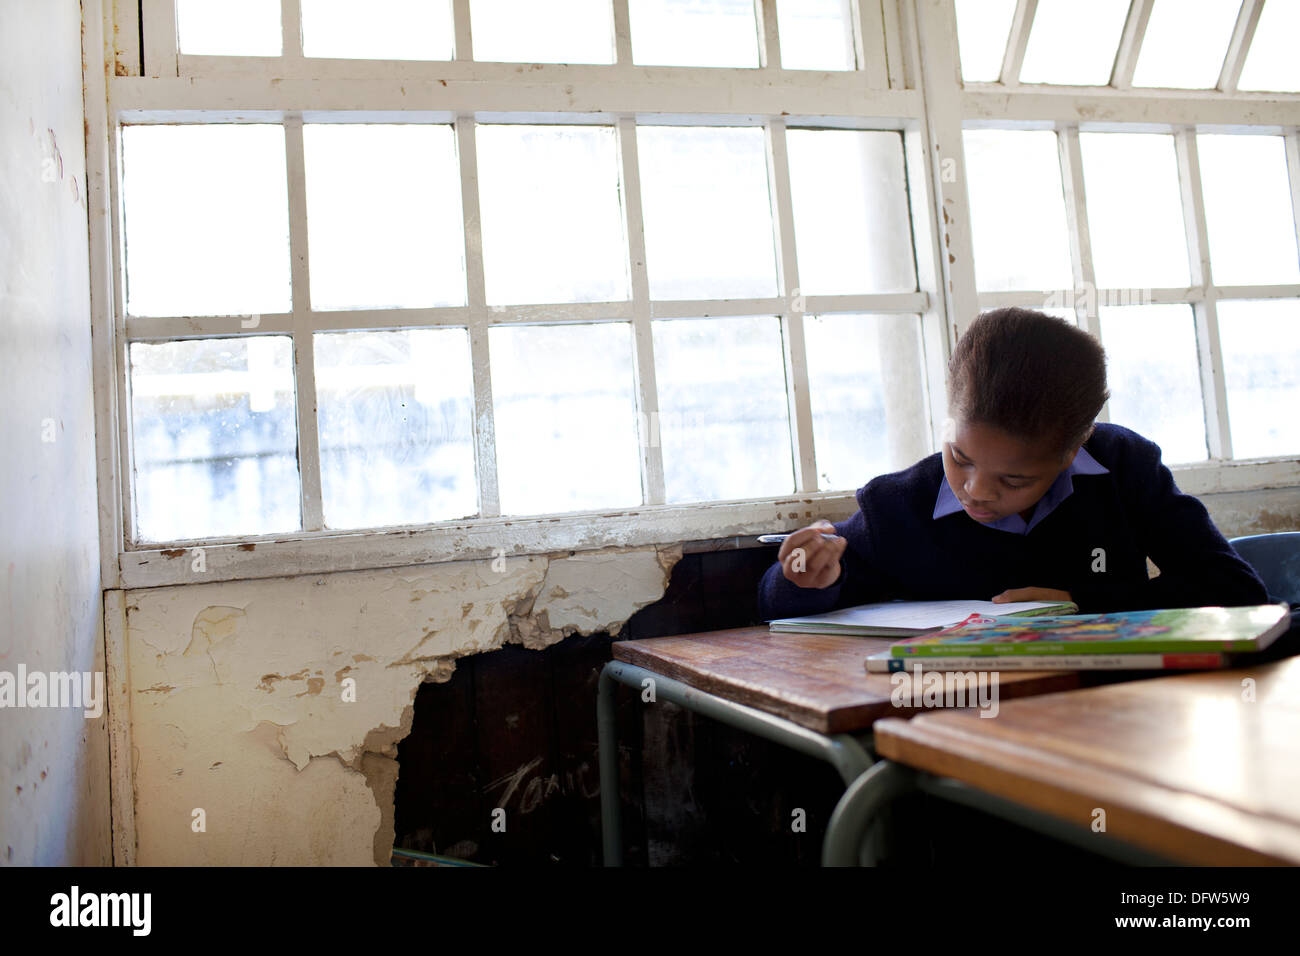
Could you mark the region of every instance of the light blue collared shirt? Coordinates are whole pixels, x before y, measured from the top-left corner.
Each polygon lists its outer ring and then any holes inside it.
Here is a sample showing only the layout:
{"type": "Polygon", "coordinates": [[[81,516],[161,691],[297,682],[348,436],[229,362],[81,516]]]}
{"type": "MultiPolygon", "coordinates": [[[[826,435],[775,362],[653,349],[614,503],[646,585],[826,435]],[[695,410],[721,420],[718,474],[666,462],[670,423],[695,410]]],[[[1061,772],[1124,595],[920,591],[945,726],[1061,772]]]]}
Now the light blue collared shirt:
{"type": "MultiPolygon", "coordinates": [[[[1017,512],[986,524],[987,527],[1022,535],[1026,534],[1042,521],[1073,492],[1073,476],[1077,474],[1109,474],[1109,469],[1102,465],[1081,446],[1069,468],[1062,471],[1036,505],[1030,520],[1026,522],[1017,512]]],[[[941,479],[939,491],[932,518],[937,519],[964,510],[945,477],[941,479]]]]}

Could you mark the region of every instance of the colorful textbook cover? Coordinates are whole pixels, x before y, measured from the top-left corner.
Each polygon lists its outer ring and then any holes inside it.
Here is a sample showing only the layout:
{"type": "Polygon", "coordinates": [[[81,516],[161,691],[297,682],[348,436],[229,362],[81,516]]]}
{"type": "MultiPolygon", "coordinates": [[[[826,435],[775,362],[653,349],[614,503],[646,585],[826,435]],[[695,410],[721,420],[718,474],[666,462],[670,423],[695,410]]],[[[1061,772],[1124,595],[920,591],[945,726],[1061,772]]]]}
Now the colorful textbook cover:
{"type": "Polygon", "coordinates": [[[1045,655],[1238,653],[1263,650],[1290,627],[1290,607],[1281,603],[1255,606],[1183,608],[999,619],[973,616],[960,624],[894,643],[888,652],[895,658],[1045,655]]]}

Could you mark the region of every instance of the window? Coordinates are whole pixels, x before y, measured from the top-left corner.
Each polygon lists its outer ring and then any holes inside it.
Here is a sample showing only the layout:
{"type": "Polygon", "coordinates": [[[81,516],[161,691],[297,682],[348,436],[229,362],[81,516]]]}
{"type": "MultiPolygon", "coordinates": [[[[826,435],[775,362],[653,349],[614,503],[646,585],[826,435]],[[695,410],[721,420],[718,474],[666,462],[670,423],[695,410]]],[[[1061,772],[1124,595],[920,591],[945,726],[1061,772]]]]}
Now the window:
{"type": "Polygon", "coordinates": [[[1018,22],[999,7],[957,0],[956,13],[966,91],[964,141],[977,299],[981,308],[1010,305],[1043,308],[1089,329],[1107,349],[1111,398],[1104,415],[1157,441],[1167,463],[1211,463],[1300,454],[1300,437],[1263,403],[1291,399],[1296,379],[1286,363],[1296,347],[1292,327],[1300,328],[1300,251],[1297,247],[1300,188],[1294,98],[1275,115],[1286,122],[1240,123],[1257,105],[1217,113],[1215,104],[1235,95],[1235,77],[1254,61],[1257,76],[1286,72],[1272,40],[1260,34],[1266,17],[1278,24],[1295,5],[1214,0],[1079,4],[1041,0],[1018,22]],[[1185,88],[1183,97],[1164,91],[1157,101],[1142,87],[1185,88]],[[1020,109],[1010,107],[1018,90],[1037,98],[1020,109]],[[1051,89],[1062,84],[1097,87],[1095,92],[1051,89]],[[1002,97],[1001,120],[993,117],[994,94],[1002,97]],[[1023,52],[1023,69],[1002,74],[1023,52]]]}
{"type": "MultiPolygon", "coordinates": [[[[888,442],[888,429],[914,428],[923,393],[922,322],[938,318],[918,274],[906,129],[920,127],[913,100],[889,96],[882,18],[845,1],[774,5],[775,24],[750,0],[590,0],[561,4],[479,0],[463,5],[390,1],[366,5],[325,0],[284,3],[280,16],[199,0],[175,0],[176,43],[168,59],[165,17],[146,7],[144,61],[195,79],[241,75],[266,91],[309,80],[269,111],[252,94],[232,111],[213,108],[201,92],[173,91],[160,107],[131,107],[128,83],[117,103],[124,323],[131,359],[123,380],[130,415],[127,541],[129,548],[449,524],[851,491],[877,472],[909,463],[888,442]],[[738,69],[752,72],[757,109],[702,110],[624,71],[634,65],[704,85],[716,101],[732,95],[738,69]],[[859,97],[862,72],[880,84],[888,111],[826,121],[817,109],[795,114],[763,86],[774,81],[820,107],[827,73],[832,97],[859,97]],[[572,87],[548,77],[550,103],[528,92],[538,72],[577,68],[590,70],[587,89],[623,84],[628,107],[594,111],[573,102],[572,87]],[[402,103],[407,87],[460,82],[434,110],[402,103]],[[873,443],[854,442],[849,429],[870,422],[873,443]],[[889,349],[911,370],[899,380],[889,349]],[[844,351],[863,367],[837,368],[844,351]]],[[[150,89],[148,67],[132,89],[150,89]]]]}
{"type": "Polygon", "coordinates": [[[119,335],[120,468],[104,493],[120,501],[123,576],[129,587],[177,581],[174,565],[148,556],[184,544],[218,548],[220,574],[375,566],[487,554],[725,537],[796,519],[805,499],[844,502],[871,476],[904,467],[938,447],[947,351],[978,310],[1007,304],[1040,308],[1097,334],[1110,355],[1113,399],[1103,415],[1157,439],[1188,490],[1299,482],[1300,435],[1267,410],[1295,400],[1300,281],[1295,61],[1281,41],[1292,4],[1199,0],[1194,36],[1179,3],[1138,0],[873,4],[846,0],[467,0],[160,1],[121,9],[107,128],[112,215],[91,225],[115,259],[115,305],[97,319],[119,335]]]}

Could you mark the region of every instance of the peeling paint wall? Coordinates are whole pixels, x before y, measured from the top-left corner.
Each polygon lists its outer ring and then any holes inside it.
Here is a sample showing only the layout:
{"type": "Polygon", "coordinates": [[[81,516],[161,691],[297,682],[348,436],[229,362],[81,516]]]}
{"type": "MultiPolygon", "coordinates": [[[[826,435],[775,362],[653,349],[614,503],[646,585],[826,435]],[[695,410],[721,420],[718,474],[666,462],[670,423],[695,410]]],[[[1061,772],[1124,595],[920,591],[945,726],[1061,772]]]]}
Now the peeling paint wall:
{"type": "Polygon", "coordinates": [[[1228,537],[1291,531],[1300,531],[1300,488],[1286,488],[1264,489],[1256,491],[1208,494],[1196,496],[1206,507],[1221,532],[1228,537]]]}
{"type": "MultiPolygon", "coordinates": [[[[0,670],[16,678],[19,672],[103,673],[92,379],[80,9],[76,0],[0,0],[0,321],[0,547],[0,670]]],[[[83,708],[0,708],[0,865],[96,865],[110,861],[107,719],[86,717],[83,708]]]]}
{"type": "Polygon", "coordinates": [[[126,602],[137,856],[138,865],[386,865],[393,840],[393,793],[397,777],[396,744],[410,731],[415,693],[423,681],[446,681],[463,655],[492,651],[510,641],[539,650],[575,633],[618,632],[626,618],[662,596],[682,549],[676,547],[507,558],[402,569],[170,587],[129,592],[126,602]]]}

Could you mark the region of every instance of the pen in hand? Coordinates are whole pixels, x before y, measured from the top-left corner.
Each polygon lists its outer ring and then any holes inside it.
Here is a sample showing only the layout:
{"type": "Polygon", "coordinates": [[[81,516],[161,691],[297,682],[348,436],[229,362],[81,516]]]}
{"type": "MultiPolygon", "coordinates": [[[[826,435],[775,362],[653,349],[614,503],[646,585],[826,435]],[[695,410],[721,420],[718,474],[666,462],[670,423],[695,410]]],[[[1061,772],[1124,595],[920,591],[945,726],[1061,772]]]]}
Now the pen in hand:
{"type": "MultiPolygon", "coordinates": [[[[764,534],[757,537],[758,543],[780,543],[790,536],[790,534],[764,534]]],[[[820,537],[829,540],[834,540],[839,536],[831,534],[821,533],[820,537]]]]}
{"type": "Polygon", "coordinates": [[[820,519],[792,533],[758,536],[760,542],[772,541],[781,542],[778,557],[783,578],[800,588],[823,589],[835,583],[843,572],[843,559],[847,546],[847,539],[837,533],[837,528],[829,520],[820,519]]]}

